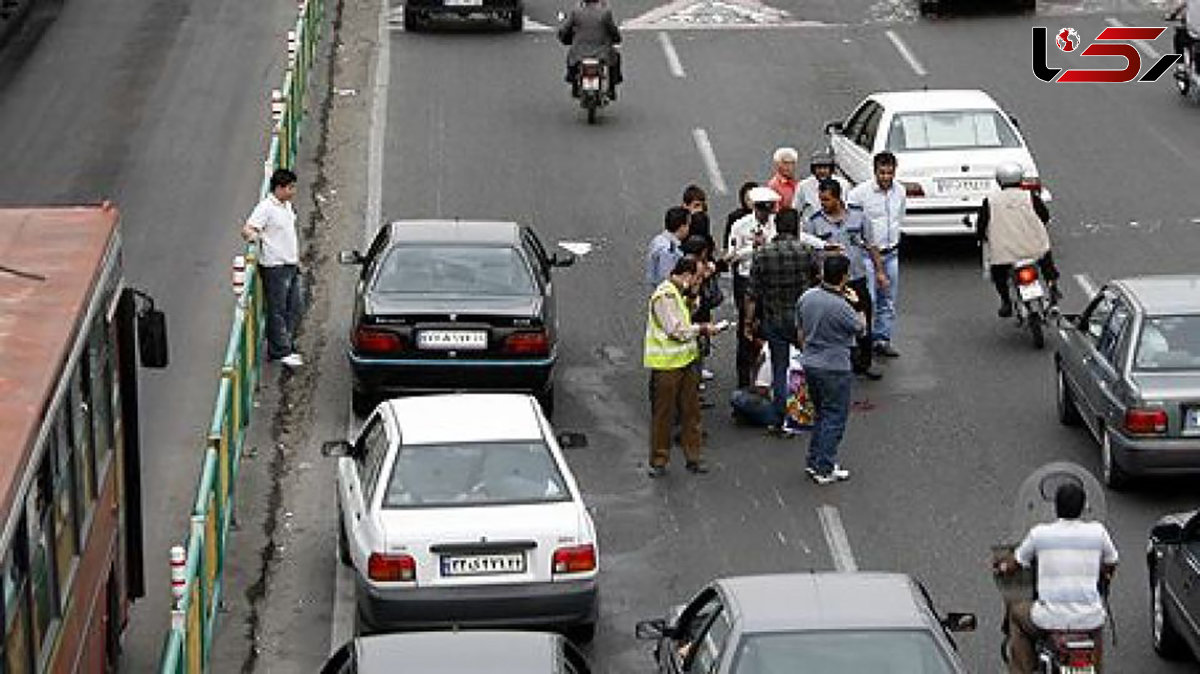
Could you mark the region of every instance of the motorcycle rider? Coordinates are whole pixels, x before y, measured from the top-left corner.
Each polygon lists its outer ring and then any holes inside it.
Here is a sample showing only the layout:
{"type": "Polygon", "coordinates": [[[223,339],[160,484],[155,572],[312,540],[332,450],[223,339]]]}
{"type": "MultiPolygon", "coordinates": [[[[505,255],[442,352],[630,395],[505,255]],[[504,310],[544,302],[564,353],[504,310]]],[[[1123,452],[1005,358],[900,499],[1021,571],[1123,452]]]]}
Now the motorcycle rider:
{"type": "Polygon", "coordinates": [[[1003,318],[1010,317],[1013,310],[1008,281],[1015,262],[1027,259],[1035,259],[1050,290],[1051,304],[1055,305],[1061,296],[1057,283],[1059,274],[1051,253],[1051,245],[1046,226],[1050,218],[1049,212],[1037,191],[1023,189],[1020,185],[1025,172],[1020,165],[1012,162],[999,165],[995,173],[1000,189],[984,199],[978,211],[976,234],[979,240],[989,244],[988,254],[991,278],[1002,303],[997,314],[1003,318]]]}
{"type": "Polygon", "coordinates": [[[999,560],[994,571],[1003,575],[1014,574],[1020,567],[1029,568],[1037,560],[1036,599],[1013,602],[1007,605],[1007,633],[1010,644],[1009,672],[1013,674],[1032,674],[1035,664],[1034,640],[1051,631],[1076,631],[1093,633],[1095,638],[1097,671],[1101,660],[1100,633],[1107,616],[1103,598],[1118,562],[1118,553],[1103,523],[1080,519],[1086,500],[1086,493],[1078,483],[1065,482],[1055,492],[1056,522],[1035,525],[1016,549],[1012,557],[999,560]]]}
{"type": "MultiPolygon", "coordinates": [[[[1187,0],[1178,6],[1167,16],[1168,20],[1178,20],[1181,14],[1183,15],[1183,25],[1177,28],[1174,35],[1174,48],[1176,52],[1182,54],[1185,50],[1194,49],[1195,45],[1200,42],[1200,0],[1187,0]]],[[[1194,68],[1197,60],[1193,57],[1192,61],[1194,68]]]]}
{"type": "Polygon", "coordinates": [[[811,175],[799,181],[795,193],[795,197],[792,207],[801,212],[802,223],[821,210],[819,195],[819,183],[826,178],[833,178],[841,184],[843,194],[848,194],[852,187],[846,179],[836,173],[836,163],[834,154],[826,148],[811,153],[809,164],[811,175]]]}
{"type": "Polygon", "coordinates": [[[580,61],[584,58],[596,57],[608,64],[609,76],[609,97],[616,101],[616,87],[623,81],[619,50],[614,47],[622,42],[621,35],[610,8],[598,0],[583,0],[580,5],[572,9],[559,26],[557,34],[561,43],[569,46],[567,57],[566,81],[572,85],[572,96],[579,97],[577,74],[580,61]]]}

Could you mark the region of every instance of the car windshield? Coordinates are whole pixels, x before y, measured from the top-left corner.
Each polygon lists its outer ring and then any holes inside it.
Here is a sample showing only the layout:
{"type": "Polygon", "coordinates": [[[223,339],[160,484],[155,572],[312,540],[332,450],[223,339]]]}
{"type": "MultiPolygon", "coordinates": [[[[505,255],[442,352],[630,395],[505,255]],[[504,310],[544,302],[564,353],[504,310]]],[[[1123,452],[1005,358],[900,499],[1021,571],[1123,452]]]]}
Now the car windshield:
{"type": "Polygon", "coordinates": [[[524,259],[515,248],[504,246],[399,246],[389,250],[381,265],[372,288],[374,292],[413,294],[457,294],[495,296],[527,295],[536,294],[533,278],[524,259]]]}
{"type": "Polygon", "coordinates": [[[1169,316],[1152,316],[1144,319],[1134,365],[1135,370],[1150,371],[1200,370],[1200,315],[1173,315],[1169,316]]]}
{"type": "Polygon", "coordinates": [[[401,446],[397,453],[383,502],[384,508],[437,507],[510,504],[567,501],[570,497],[566,484],[546,444],[541,441],[506,441],[465,444],[438,444],[401,446]]]}
{"type": "Polygon", "coordinates": [[[976,148],[1016,148],[1021,146],[1019,138],[1006,119],[996,110],[961,110],[951,111],[900,113],[892,118],[886,149],[896,152],[935,150],[956,150],[976,148]]]}
{"type": "Polygon", "coordinates": [[[953,674],[954,669],[928,632],[915,630],[879,630],[875,631],[814,631],[750,635],[743,639],[736,657],[735,674],[827,674],[833,672],[840,674],[953,674]]]}

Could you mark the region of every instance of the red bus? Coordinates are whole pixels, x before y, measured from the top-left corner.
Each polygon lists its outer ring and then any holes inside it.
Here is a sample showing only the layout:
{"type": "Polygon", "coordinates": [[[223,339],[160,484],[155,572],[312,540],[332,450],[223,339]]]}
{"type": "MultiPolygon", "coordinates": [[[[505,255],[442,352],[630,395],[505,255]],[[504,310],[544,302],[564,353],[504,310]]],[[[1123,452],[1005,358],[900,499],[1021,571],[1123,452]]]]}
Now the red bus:
{"type": "Polygon", "coordinates": [[[107,204],[93,207],[0,209],[0,523],[0,588],[0,623],[3,627],[1,673],[108,673],[116,670],[121,633],[131,601],[143,594],[141,537],[142,519],[137,414],[137,326],[141,327],[143,365],[166,365],[162,313],[149,308],[137,292],[124,286],[121,261],[121,236],[117,211],[107,204]]]}

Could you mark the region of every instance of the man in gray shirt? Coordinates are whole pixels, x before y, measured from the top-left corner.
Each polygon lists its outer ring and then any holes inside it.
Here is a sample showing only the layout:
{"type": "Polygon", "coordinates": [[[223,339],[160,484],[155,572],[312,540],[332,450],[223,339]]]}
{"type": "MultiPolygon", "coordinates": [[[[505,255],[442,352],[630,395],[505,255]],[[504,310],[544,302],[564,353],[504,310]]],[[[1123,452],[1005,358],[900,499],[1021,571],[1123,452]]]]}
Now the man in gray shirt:
{"type": "Polygon", "coordinates": [[[802,360],[809,396],[814,405],[815,419],[810,438],[806,471],[817,484],[824,485],[849,478],[849,471],[839,465],[837,459],[838,446],[844,434],[850,408],[852,382],[851,349],[858,337],[868,334],[866,316],[852,306],[860,299],[847,285],[847,275],[852,262],[841,254],[826,256],[823,263],[822,284],[805,292],[796,303],[796,317],[799,341],[803,346],[802,360]]]}

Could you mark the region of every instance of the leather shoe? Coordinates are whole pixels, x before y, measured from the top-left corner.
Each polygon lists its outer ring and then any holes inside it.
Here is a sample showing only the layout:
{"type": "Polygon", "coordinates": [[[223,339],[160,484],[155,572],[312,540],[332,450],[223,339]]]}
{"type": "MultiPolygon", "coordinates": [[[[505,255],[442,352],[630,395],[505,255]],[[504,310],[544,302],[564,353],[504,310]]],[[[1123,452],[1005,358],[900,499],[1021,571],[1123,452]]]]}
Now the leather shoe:
{"type": "Polygon", "coordinates": [[[648,468],[647,475],[651,478],[659,478],[665,476],[667,472],[666,466],[662,465],[652,465],[648,468]]]}
{"type": "Polygon", "coordinates": [[[1003,302],[999,309],[997,313],[1000,318],[1010,318],[1013,314],[1013,308],[1011,302],[1003,302]]]}
{"type": "Polygon", "coordinates": [[[867,379],[873,381],[877,381],[883,379],[883,374],[877,371],[868,369],[855,373],[859,376],[867,379]]]}
{"type": "Polygon", "coordinates": [[[686,462],[686,469],[693,474],[706,474],[709,472],[709,468],[707,464],[703,459],[699,461],[691,462],[686,462]]]}

